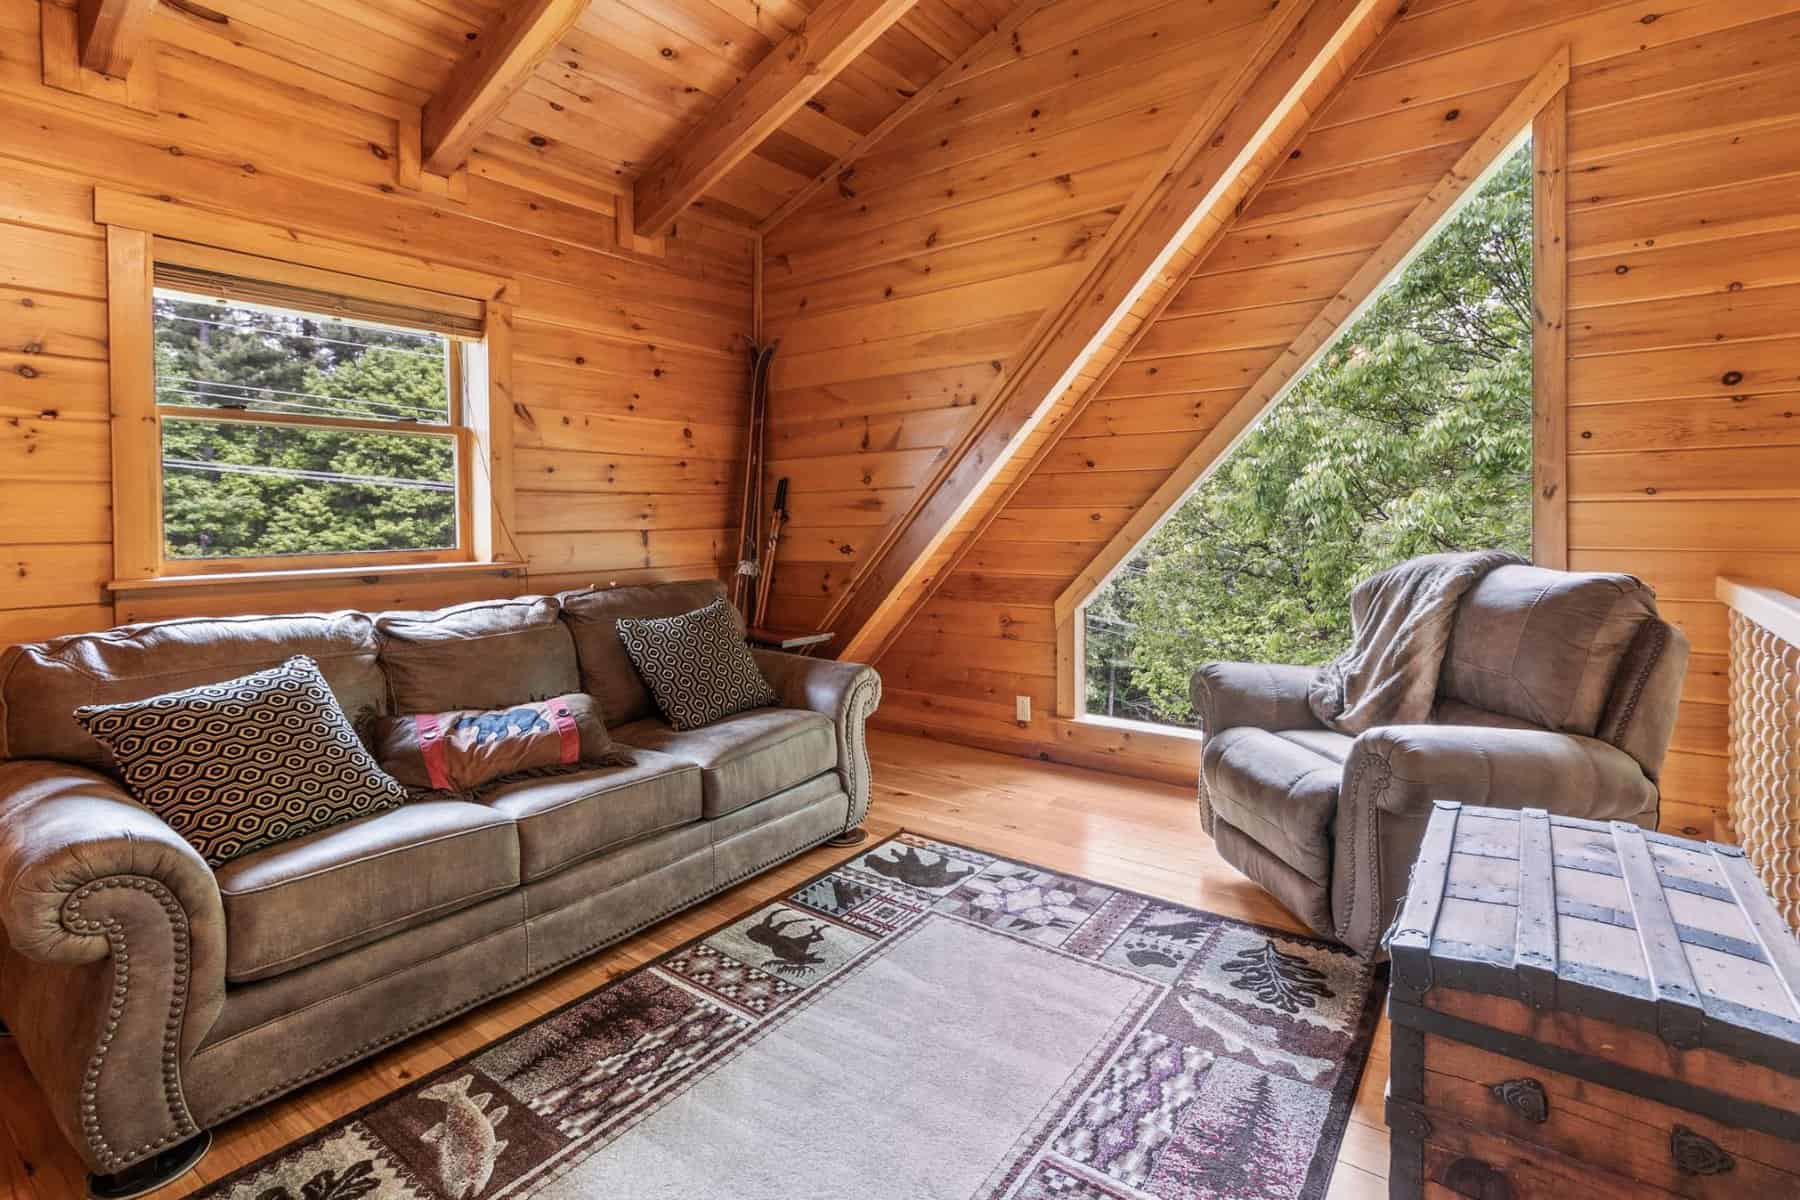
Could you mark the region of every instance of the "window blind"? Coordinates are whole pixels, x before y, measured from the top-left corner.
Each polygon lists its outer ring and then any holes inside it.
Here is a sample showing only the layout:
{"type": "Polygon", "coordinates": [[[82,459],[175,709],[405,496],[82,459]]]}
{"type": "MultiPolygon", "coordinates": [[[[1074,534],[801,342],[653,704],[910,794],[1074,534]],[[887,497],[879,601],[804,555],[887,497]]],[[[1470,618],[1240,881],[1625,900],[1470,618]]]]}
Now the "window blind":
{"type": "Polygon", "coordinates": [[[484,332],[484,307],[479,301],[407,287],[270,262],[268,273],[253,270],[256,260],[234,255],[233,269],[180,261],[166,261],[160,254],[154,269],[155,286],[203,296],[425,331],[461,339],[480,339],[484,332]]]}

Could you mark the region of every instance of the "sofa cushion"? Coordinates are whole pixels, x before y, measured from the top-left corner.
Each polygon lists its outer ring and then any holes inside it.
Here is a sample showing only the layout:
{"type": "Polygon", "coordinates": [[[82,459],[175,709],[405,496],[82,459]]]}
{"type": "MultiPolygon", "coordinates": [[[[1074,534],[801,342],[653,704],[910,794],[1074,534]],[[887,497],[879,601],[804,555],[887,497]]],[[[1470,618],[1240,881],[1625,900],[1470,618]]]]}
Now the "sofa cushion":
{"type": "Polygon", "coordinates": [[[248,854],[216,872],[226,918],[227,980],[236,983],[274,976],[426,922],[520,885],[518,832],[509,817],[484,805],[448,799],[414,803],[248,854]]]}
{"type": "Polygon", "coordinates": [[[702,818],[702,773],[696,765],[650,750],[635,749],[633,764],[501,783],[481,792],[480,802],[517,823],[522,877],[528,883],[608,848],[702,818]]]}
{"type": "Polygon", "coordinates": [[[739,712],[778,705],[780,701],[747,647],[733,607],[721,598],[697,610],[669,617],[651,618],[622,618],[615,624],[617,632],[641,678],[645,681],[664,720],[675,730],[686,731],[710,725],[739,712]]]}
{"type": "Polygon", "coordinates": [[[1464,596],[1458,609],[1440,680],[1441,696],[1557,731],[1590,736],[1596,733],[1617,672],[1640,627],[1655,615],[1654,593],[1630,575],[1568,572],[1517,564],[1493,570],[1464,596]]]}
{"type": "Polygon", "coordinates": [[[359,612],[271,617],[197,618],[137,625],[7,648],[0,656],[0,758],[52,758],[107,771],[115,766],[111,755],[74,719],[79,706],[125,702],[235,678],[277,665],[300,653],[314,660],[343,710],[360,729],[386,711],[386,684],[378,662],[377,638],[371,618],[359,612]]]}
{"type": "Polygon", "coordinates": [[[553,596],[471,602],[431,612],[387,612],[375,617],[393,710],[398,713],[432,713],[463,709],[490,710],[582,691],[573,641],[559,617],[560,605],[553,596]]]}
{"type": "Polygon", "coordinates": [[[1328,830],[1335,813],[1343,767],[1339,761],[1281,735],[1252,727],[1237,727],[1206,738],[1201,755],[1210,804],[1217,815],[1314,883],[1330,885],[1330,845],[1328,830]]]}
{"type": "Polygon", "coordinates": [[[701,767],[704,816],[710,819],[760,800],[837,767],[836,733],[829,719],[808,710],[764,708],[737,714],[710,726],[680,732],[655,719],[641,721],[613,730],[619,742],[657,751],[701,767]]]}
{"type": "MultiPolygon", "coordinates": [[[[573,636],[580,667],[581,687],[601,700],[603,720],[611,727],[657,715],[654,702],[617,635],[616,622],[621,618],[666,617],[693,611],[727,596],[724,585],[716,579],[643,586],[586,589],[559,594],[563,617],[573,636]]],[[[741,637],[743,630],[742,619],[733,608],[733,617],[741,637]]]]}
{"type": "Polygon", "coordinates": [[[311,659],[297,655],[281,665],[234,679],[135,701],[77,708],[76,719],[115,754],[122,776],[135,798],[162,818],[214,867],[264,847],[397,806],[408,798],[403,786],[384,772],[364,746],[311,659]]]}

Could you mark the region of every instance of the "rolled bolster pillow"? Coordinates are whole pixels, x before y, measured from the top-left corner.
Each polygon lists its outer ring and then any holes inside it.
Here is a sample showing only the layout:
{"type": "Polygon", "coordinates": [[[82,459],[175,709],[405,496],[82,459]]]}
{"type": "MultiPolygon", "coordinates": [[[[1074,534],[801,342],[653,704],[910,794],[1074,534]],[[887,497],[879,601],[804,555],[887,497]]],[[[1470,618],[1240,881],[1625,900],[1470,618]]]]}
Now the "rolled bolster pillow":
{"type": "Polygon", "coordinates": [[[466,792],[495,779],[531,770],[574,765],[619,765],[631,762],[629,752],[611,742],[594,698],[586,693],[576,693],[490,710],[458,710],[387,717],[375,723],[373,746],[384,770],[411,790],[466,792]]]}

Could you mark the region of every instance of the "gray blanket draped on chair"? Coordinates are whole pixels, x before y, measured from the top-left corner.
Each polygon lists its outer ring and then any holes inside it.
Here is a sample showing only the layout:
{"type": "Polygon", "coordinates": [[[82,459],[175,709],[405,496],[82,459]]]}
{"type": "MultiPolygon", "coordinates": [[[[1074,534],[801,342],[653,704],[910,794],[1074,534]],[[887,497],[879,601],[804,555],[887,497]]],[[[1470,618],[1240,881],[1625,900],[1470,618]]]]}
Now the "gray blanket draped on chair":
{"type": "Polygon", "coordinates": [[[1366,579],[1352,593],[1352,643],[1349,649],[1321,669],[1307,697],[1312,711],[1325,726],[1353,736],[1378,726],[1425,723],[1430,717],[1458,602],[1487,573],[1499,567],[1527,561],[1508,551],[1482,551],[1425,556],[1410,560],[1366,579]]]}

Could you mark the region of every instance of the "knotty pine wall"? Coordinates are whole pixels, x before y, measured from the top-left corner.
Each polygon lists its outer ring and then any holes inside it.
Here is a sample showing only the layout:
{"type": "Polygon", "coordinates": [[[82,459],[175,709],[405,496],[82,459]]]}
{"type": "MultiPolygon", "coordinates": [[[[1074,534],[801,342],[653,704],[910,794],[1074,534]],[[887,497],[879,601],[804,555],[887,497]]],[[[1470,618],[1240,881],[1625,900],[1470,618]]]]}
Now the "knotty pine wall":
{"type": "Polygon", "coordinates": [[[827,187],[765,238],[765,319],[768,336],[778,337],[768,440],[771,477],[789,477],[792,517],[781,546],[771,620],[781,625],[815,626],[925,483],[944,467],[1049,309],[1061,304],[1125,204],[1223,73],[1241,56],[1268,11],[1266,0],[1055,0],[1028,17],[1010,40],[977,60],[927,105],[878,143],[836,187],[827,187]]]}
{"type": "MultiPolygon", "coordinates": [[[[1569,473],[1571,566],[1636,572],[1691,638],[1695,653],[1665,774],[1664,825],[1709,834],[1725,797],[1725,615],[1712,590],[1720,573],[1800,592],[1800,0],[1417,0],[879,664],[888,684],[881,719],[893,726],[1020,752],[1180,779],[1192,777],[1193,745],[1144,739],[1053,717],[1056,667],[1051,601],[1561,44],[1570,47],[1569,473]],[[1032,695],[1036,719],[1025,729],[1012,722],[1013,696],[1032,695]]],[[[845,506],[882,514],[929,468],[935,438],[897,444],[913,417],[867,426],[869,441],[825,459],[845,506]]],[[[834,349],[827,373],[877,381],[809,390],[791,386],[777,396],[782,427],[825,433],[829,401],[894,388],[881,344],[834,349]]],[[[907,289],[908,307],[863,300],[870,329],[889,312],[911,312],[922,290],[938,296],[945,315],[969,311],[931,256],[859,281],[907,289]]],[[[1031,245],[1031,235],[1066,237],[1061,209],[1038,206],[1003,235],[1031,245]]],[[[1104,156],[1117,133],[1097,123],[1060,134],[1071,153],[1104,156]]],[[[820,243],[854,230],[853,210],[817,214],[807,237],[820,243]]],[[[1025,186],[1060,164],[1052,154],[994,167],[1025,186]]],[[[957,261],[1006,262],[1000,239],[968,243],[957,261]]],[[[1039,258],[1009,277],[1035,292],[1039,258]]],[[[936,229],[926,216],[910,227],[911,245],[936,229]]],[[[960,113],[937,114],[954,144],[960,113]]],[[[1007,195],[991,171],[977,173],[987,191],[1007,195]]],[[[909,141],[922,154],[933,141],[920,129],[909,141]]],[[[936,336],[966,337],[972,318],[936,336]]],[[[1099,45],[1117,24],[1085,35],[1099,45]]]]}
{"type": "Polygon", "coordinates": [[[396,106],[375,87],[384,38],[343,47],[351,62],[320,55],[314,72],[248,48],[254,29],[226,37],[160,9],[166,33],[157,62],[158,115],[146,115],[42,85],[37,0],[0,0],[0,554],[0,643],[107,626],[122,618],[183,612],[430,605],[520,589],[547,590],[586,582],[713,574],[732,549],[747,403],[741,339],[752,327],[751,242],[742,235],[684,220],[659,259],[617,249],[611,195],[579,180],[496,162],[468,178],[463,201],[400,186],[396,106]],[[300,231],[518,278],[514,367],[517,543],[528,561],[528,578],[290,587],[255,594],[166,596],[148,608],[116,609],[103,584],[111,577],[104,231],[92,223],[94,185],[187,199],[300,231]]]}

